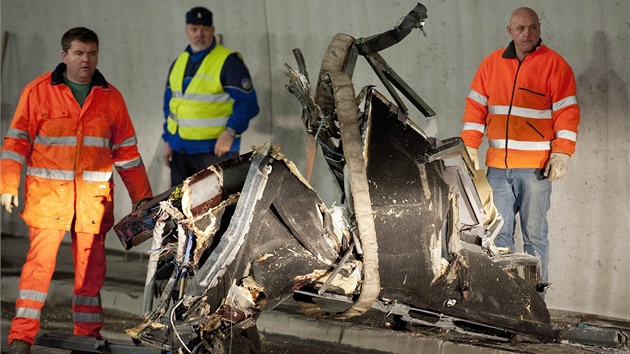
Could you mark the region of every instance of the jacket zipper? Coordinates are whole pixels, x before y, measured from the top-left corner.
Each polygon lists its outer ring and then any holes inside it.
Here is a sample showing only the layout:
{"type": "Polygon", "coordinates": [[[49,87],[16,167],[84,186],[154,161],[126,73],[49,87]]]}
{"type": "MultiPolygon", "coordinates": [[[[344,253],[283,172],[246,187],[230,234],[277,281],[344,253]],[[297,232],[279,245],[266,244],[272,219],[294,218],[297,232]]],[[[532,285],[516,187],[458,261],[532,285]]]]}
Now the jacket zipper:
{"type": "Polygon", "coordinates": [[[505,154],[504,161],[506,169],[509,168],[508,165],[508,146],[509,134],[508,136],[509,131],[508,126],[509,128],[509,122],[511,115],[511,111],[515,94],[516,88],[516,84],[518,75],[522,62],[520,61],[519,60],[517,69],[515,74],[512,93],[509,106],[506,120],[505,133],[505,154]]]}

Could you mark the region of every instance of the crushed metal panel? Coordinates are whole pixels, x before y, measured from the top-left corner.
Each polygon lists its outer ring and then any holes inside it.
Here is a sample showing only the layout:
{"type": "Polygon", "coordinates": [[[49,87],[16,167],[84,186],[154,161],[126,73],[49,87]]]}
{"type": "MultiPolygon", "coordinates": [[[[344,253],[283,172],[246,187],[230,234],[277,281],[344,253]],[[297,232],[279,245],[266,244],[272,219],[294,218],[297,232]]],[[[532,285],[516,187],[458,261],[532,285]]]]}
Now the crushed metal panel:
{"type": "Polygon", "coordinates": [[[439,160],[427,163],[424,158],[425,153],[433,148],[433,144],[400,121],[397,114],[391,110],[391,104],[381,95],[376,93],[367,97],[369,101],[366,149],[368,175],[379,244],[379,259],[382,287],[381,297],[395,299],[419,308],[425,308],[495,326],[553,339],[557,334],[551,326],[549,313],[543,300],[532,286],[518,277],[512,277],[485,254],[461,250],[460,256],[446,253],[444,247],[442,255],[456,274],[455,281],[444,277],[433,283],[434,277],[431,250],[431,240],[441,232],[449,211],[449,187],[442,177],[445,165],[439,160]]]}
{"type": "Polygon", "coordinates": [[[182,185],[182,210],[185,216],[189,218],[202,214],[215,207],[223,200],[226,195],[239,193],[243,186],[250,164],[252,153],[247,153],[236,158],[227,160],[219,164],[210,166],[185,180],[182,185]]]}
{"type": "MultiPolygon", "coordinates": [[[[275,196],[271,206],[273,212],[278,214],[278,218],[282,221],[296,239],[308,250],[319,258],[325,263],[332,264],[338,257],[340,247],[333,232],[325,228],[333,226],[324,222],[324,213],[329,214],[322,208],[323,204],[317,193],[304,183],[300,175],[295,175],[295,171],[290,170],[291,174],[283,178],[282,191],[275,196]]],[[[288,165],[281,168],[291,167],[288,165]]]]}
{"type": "MultiPolygon", "coordinates": [[[[189,201],[185,209],[189,211],[189,216],[195,216],[206,212],[220,203],[222,199],[221,195],[238,193],[242,188],[252,154],[250,152],[212,166],[192,176],[185,181],[187,191],[195,190],[195,194],[200,196],[190,200],[190,194],[187,198],[189,201]],[[223,174],[221,178],[208,178],[205,177],[223,174]],[[211,188],[203,188],[209,186],[211,188]]],[[[181,208],[183,184],[171,188],[145,203],[114,225],[114,230],[124,248],[128,250],[152,237],[152,233],[157,221],[161,202],[172,199],[175,208],[181,208]]],[[[172,222],[167,225],[166,232],[175,226],[172,222]]]]}
{"type": "Polygon", "coordinates": [[[219,241],[210,248],[211,252],[186,286],[184,298],[175,306],[183,310],[174,327],[170,325],[147,325],[151,323],[163,323],[165,318],[150,318],[133,332],[134,337],[148,345],[167,350],[179,348],[182,343],[170,344],[174,332],[178,332],[184,343],[197,340],[195,328],[202,328],[206,331],[219,331],[233,324],[256,318],[260,311],[271,309],[291,295],[295,289],[311,284],[316,279],[303,275],[311,273],[315,269],[328,269],[338,256],[327,239],[334,234],[333,228],[324,222],[320,207],[323,203],[314,191],[299,178],[283,160],[272,157],[281,155],[274,146],[266,145],[258,150],[252,158],[248,173],[233,213],[224,213],[221,218],[230,220],[225,230],[216,233],[219,241]],[[309,236],[325,241],[311,243],[303,241],[310,235],[303,230],[301,235],[294,234],[296,227],[289,227],[301,216],[301,221],[317,231],[309,236]],[[187,337],[182,337],[182,333],[187,333],[187,337]]]}
{"type": "MultiPolygon", "coordinates": [[[[177,279],[178,271],[191,276],[180,280],[183,293],[167,318],[161,311],[147,315],[147,320],[133,331],[133,337],[163,350],[173,350],[189,345],[211,349],[229,345],[231,350],[238,350],[239,338],[255,346],[255,321],[260,312],[272,308],[292,294],[297,294],[303,308],[313,316],[323,315],[316,304],[304,300],[305,294],[340,299],[357,304],[375,271],[380,278],[380,286],[368,301],[388,314],[393,303],[404,318],[456,330],[487,333],[494,335],[522,334],[546,341],[558,340],[560,332],[550,324],[550,317],[543,300],[532,285],[505,269],[514,265],[514,259],[488,256],[496,251],[486,244],[474,251],[463,247],[460,238],[467,232],[490,244],[498,221],[485,206],[489,201],[475,188],[481,175],[468,176],[463,169],[470,168],[468,156],[455,138],[442,141],[428,136],[407,119],[407,110],[393,90],[398,89],[425,114],[433,112],[395,73],[376,52],[402,40],[413,27],[423,27],[427,9],[418,4],[399,26],[383,35],[356,40],[342,33],[335,36],[322,63],[315,100],[312,96],[303,60],[298,61],[303,74],[291,70],[289,90],[302,102],[303,119],[312,143],[321,144],[326,161],[342,189],[344,209],[328,209],[293,165],[275,146],[266,143],[247,156],[211,167],[186,181],[182,188],[148,203],[118,228],[126,238],[150,230],[160,201],[166,199],[175,207],[184,210],[177,215],[178,254],[172,279],[177,279]],[[370,86],[363,89],[355,100],[351,79],[357,54],[364,55],[398,105],[393,104],[370,86]],[[355,195],[348,181],[353,173],[344,173],[362,152],[368,185],[355,195]],[[378,243],[378,252],[362,251],[363,234],[356,214],[368,214],[378,243]],[[182,249],[195,243],[195,270],[189,274],[183,257],[189,254],[182,249]],[[374,213],[358,213],[353,202],[360,193],[374,213]],[[349,138],[348,128],[356,129],[355,122],[359,127],[360,138],[349,138]],[[364,112],[354,105],[364,99],[364,112]],[[367,267],[369,262],[377,260],[378,267],[367,267]],[[338,95],[342,90],[353,94],[338,95]]],[[[161,309],[167,305],[170,293],[164,292],[161,309]]]]}
{"type": "MultiPolygon", "coordinates": [[[[258,153],[254,157],[249,174],[242,191],[234,215],[228,228],[208,260],[188,287],[186,293],[187,297],[195,297],[201,295],[206,288],[213,286],[219,275],[225,271],[222,267],[232,263],[248,235],[257,235],[263,223],[253,222],[261,215],[268,212],[276,213],[285,226],[296,222],[290,219],[282,220],[282,213],[277,213],[276,203],[296,203],[295,210],[313,210],[322,203],[318,196],[296,178],[282,161],[274,159],[263,153],[258,153]],[[310,209],[305,201],[312,200],[310,209]],[[296,191],[301,186],[303,190],[296,191]]],[[[312,252],[325,263],[330,264],[338,257],[336,253],[313,242],[312,252]]],[[[315,219],[307,224],[320,229],[321,234],[310,235],[314,238],[319,238],[330,231],[324,232],[321,227],[322,222],[321,215],[310,215],[315,219]]],[[[292,218],[296,217],[292,214],[288,214],[292,218]]]]}

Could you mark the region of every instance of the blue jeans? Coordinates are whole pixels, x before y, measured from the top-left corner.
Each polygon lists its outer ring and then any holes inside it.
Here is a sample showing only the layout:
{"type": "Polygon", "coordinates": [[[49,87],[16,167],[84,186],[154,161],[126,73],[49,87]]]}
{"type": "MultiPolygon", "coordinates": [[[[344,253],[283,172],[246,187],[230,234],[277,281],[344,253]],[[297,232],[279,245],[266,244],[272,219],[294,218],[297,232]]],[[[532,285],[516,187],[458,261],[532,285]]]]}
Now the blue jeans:
{"type": "Polygon", "coordinates": [[[548,281],[548,267],[549,250],[547,213],[550,208],[550,200],[552,188],[551,182],[543,177],[543,169],[508,169],[488,168],[487,179],[492,190],[494,203],[505,222],[495,240],[495,246],[500,247],[507,247],[513,252],[515,251],[514,240],[514,233],[516,225],[516,214],[518,213],[520,220],[525,252],[534,256],[539,255],[541,262],[541,274],[543,284],[548,281]]]}

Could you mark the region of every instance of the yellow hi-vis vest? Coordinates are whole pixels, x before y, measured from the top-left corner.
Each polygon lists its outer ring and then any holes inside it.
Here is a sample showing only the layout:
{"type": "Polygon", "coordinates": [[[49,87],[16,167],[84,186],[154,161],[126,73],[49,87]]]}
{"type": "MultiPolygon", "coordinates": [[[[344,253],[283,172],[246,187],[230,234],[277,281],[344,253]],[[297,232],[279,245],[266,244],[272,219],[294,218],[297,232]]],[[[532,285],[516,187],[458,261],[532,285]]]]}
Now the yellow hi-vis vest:
{"type": "Polygon", "coordinates": [[[227,122],[233,111],[233,99],[223,89],[220,76],[223,65],[228,56],[232,53],[229,49],[217,44],[207,55],[203,60],[197,72],[192,79],[184,94],[183,91],[183,81],[186,67],[190,54],[186,51],[181,54],[176,61],[169,76],[169,81],[172,93],[172,97],[169,103],[170,114],[167,120],[167,128],[170,134],[176,134],[179,129],[180,138],[188,140],[198,140],[217,139],[224,130],[227,122]]]}

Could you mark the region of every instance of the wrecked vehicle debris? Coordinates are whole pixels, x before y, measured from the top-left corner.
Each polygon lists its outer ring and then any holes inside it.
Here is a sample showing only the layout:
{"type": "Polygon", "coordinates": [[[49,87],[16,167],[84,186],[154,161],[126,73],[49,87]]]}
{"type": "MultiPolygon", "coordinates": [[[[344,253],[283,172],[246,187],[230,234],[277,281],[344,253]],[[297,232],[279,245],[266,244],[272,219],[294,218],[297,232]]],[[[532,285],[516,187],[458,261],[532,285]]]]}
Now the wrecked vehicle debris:
{"type": "Polygon", "coordinates": [[[539,284],[539,259],[526,255],[503,255],[492,242],[503,221],[492,205],[491,193],[482,173],[474,170],[460,138],[440,139],[429,137],[413,122],[399,93],[406,97],[424,116],[433,116],[434,112],[377,53],[403,40],[415,28],[423,29],[427,9],[419,3],[396,28],[372,37],[356,39],[346,34],[336,34],[324,55],[313,97],[301,51],[295,50],[299,71],[287,66],[290,81],[286,88],[302,103],[302,119],[307,131],[307,169],[304,177],[274,144],[266,143],[246,155],[211,166],[145,204],[118,223],[114,229],[126,249],[152,238],[152,245],[145,299],[145,321],[126,333],[146,345],[168,351],[181,349],[187,352],[257,352],[261,348],[255,323],[261,312],[270,310],[292,295],[309,317],[343,319],[358,316],[374,307],[406,321],[486,336],[509,337],[516,334],[547,341],[557,341],[561,333],[551,325],[549,313],[539,292],[546,284],[539,284]],[[317,145],[322,152],[341,192],[343,204],[327,207],[308,182],[317,145]],[[358,55],[365,58],[394,101],[368,85],[355,95],[352,76],[358,55]],[[343,299],[351,305],[344,312],[328,313],[319,308],[313,297],[343,299]],[[154,291],[161,297],[155,307],[151,303],[154,291]]]}

